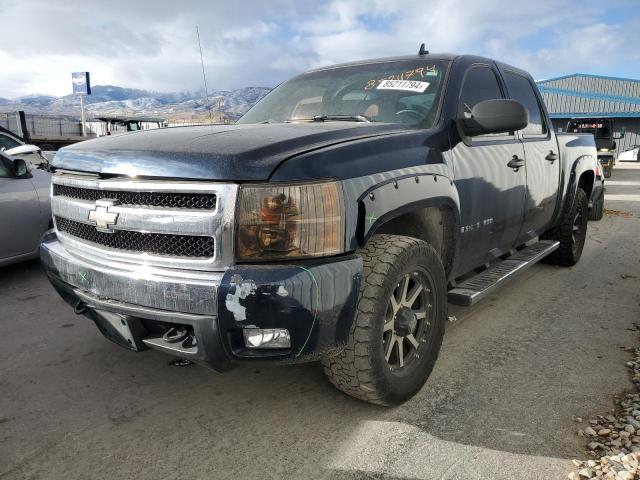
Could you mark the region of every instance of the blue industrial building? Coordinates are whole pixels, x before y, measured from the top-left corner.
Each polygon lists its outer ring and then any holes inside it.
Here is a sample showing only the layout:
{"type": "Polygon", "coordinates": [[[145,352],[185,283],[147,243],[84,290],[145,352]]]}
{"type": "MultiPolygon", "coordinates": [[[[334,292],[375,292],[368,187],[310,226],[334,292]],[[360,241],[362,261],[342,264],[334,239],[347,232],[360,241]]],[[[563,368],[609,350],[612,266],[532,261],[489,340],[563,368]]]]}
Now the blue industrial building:
{"type": "Polygon", "coordinates": [[[627,135],[622,139],[618,140],[617,152],[622,152],[640,144],[640,80],[636,80],[579,73],[545,80],[537,82],[553,122],[556,131],[564,131],[570,118],[613,118],[614,132],[619,133],[624,129],[627,135]]]}

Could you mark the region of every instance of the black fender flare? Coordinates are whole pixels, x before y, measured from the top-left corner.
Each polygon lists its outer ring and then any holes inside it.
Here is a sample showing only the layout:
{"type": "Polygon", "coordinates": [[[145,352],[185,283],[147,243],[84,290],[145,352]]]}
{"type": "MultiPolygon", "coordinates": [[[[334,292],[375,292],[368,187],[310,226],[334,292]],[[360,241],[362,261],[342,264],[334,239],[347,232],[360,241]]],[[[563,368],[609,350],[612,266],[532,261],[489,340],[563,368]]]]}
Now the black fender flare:
{"type": "MultiPolygon", "coordinates": [[[[389,221],[411,211],[434,206],[439,207],[445,206],[451,209],[455,217],[456,227],[460,222],[460,205],[458,193],[454,184],[447,176],[437,173],[428,173],[424,172],[396,177],[377,184],[365,191],[358,199],[358,223],[356,231],[356,236],[360,245],[364,245],[379,228],[389,221]]],[[[456,240],[459,233],[459,228],[455,229],[456,240]]]]}
{"type": "Polygon", "coordinates": [[[588,171],[593,171],[593,165],[596,160],[592,155],[586,154],[577,158],[573,163],[567,180],[568,184],[563,201],[563,205],[560,210],[560,214],[556,220],[555,225],[558,225],[563,219],[565,214],[573,208],[576,193],[581,176],[588,171]]]}

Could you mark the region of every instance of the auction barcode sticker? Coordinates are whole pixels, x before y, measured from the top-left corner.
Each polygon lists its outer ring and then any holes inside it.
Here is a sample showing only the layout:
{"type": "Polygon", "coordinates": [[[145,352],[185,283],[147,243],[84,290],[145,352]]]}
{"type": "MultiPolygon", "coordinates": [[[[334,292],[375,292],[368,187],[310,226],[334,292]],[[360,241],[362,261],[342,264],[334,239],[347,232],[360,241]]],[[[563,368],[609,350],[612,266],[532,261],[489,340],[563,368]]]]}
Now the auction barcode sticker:
{"type": "Polygon", "coordinates": [[[385,90],[402,90],[407,91],[418,92],[422,93],[429,87],[429,82],[416,81],[406,80],[382,80],[376,89],[385,90]]]}

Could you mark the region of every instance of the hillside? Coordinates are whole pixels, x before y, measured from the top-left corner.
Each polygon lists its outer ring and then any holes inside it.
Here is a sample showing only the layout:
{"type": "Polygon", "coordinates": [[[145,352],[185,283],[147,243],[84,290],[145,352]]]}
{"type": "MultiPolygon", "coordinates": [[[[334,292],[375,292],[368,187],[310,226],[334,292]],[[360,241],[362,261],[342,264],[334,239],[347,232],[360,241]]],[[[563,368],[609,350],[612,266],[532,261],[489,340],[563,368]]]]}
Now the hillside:
{"type": "MultiPolygon", "coordinates": [[[[219,107],[226,118],[234,120],[241,116],[272,89],[265,87],[249,87],[226,91],[215,91],[210,93],[206,102],[201,92],[177,92],[165,93],[108,85],[92,87],[92,94],[86,98],[86,112],[89,117],[108,114],[113,115],[146,115],[161,116],[169,119],[178,118],[182,119],[207,117],[211,108],[216,113],[219,107]]],[[[60,97],[45,95],[28,95],[14,99],[0,98],[0,112],[10,112],[23,109],[28,114],[79,116],[80,100],[76,95],[68,95],[60,97]]]]}

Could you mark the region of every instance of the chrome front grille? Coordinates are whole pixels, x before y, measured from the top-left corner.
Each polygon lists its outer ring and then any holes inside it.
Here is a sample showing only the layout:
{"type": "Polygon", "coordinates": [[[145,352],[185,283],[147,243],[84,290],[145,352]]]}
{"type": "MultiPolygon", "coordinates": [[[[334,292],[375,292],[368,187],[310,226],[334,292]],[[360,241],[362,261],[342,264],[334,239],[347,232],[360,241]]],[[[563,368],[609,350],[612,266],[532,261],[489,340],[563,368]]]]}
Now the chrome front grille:
{"type": "Polygon", "coordinates": [[[216,194],[177,192],[136,192],[126,191],[89,189],[55,184],[53,187],[53,196],[61,196],[78,199],[89,200],[93,201],[106,198],[118,200],[121,204],[135,206],[152,206],[183,209],[197,209],[214,210],[216,206],[216,194]]]}
{"type": "Polygon", "coordinates": [[[95,176],[69,172],[53,174],[52,199],[52,211],[56,228],[61,242],[69,252],[85,259],[100,263],[123,262],[182,269],[221,271],[233,262],[233,216],[238,186],[234,184],[180,181],[158,181],[116,178],[112,179],[101,179],[95,176]],[[109,217],[117,219],[106,227],[98,225],[95,214],[98,208],[109,217]]]}
{"type": "Polygon", "coordinates": [[[199,257],[206,258],[213,257],[215,252],[213,237],[138,232],[125,230],[116,230],[111,233],[101,232],[94,226],[64,218],[55,215],[55,220],[58,231],[95,244],[129,252],[139,252],[180,257],[199,257]]]}

